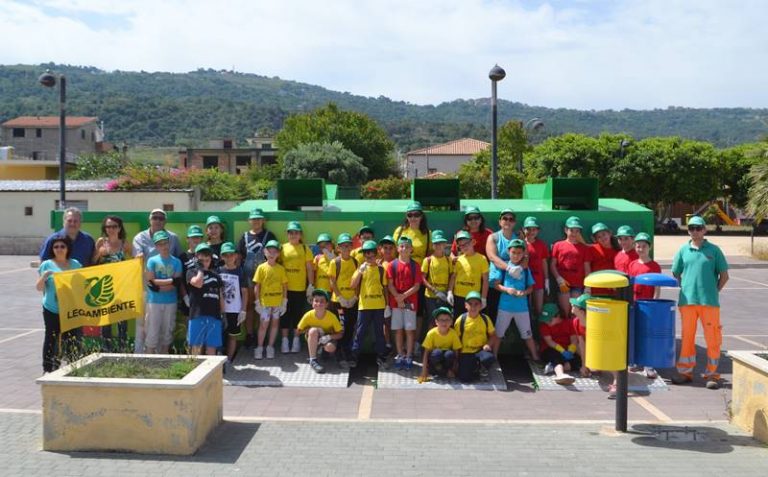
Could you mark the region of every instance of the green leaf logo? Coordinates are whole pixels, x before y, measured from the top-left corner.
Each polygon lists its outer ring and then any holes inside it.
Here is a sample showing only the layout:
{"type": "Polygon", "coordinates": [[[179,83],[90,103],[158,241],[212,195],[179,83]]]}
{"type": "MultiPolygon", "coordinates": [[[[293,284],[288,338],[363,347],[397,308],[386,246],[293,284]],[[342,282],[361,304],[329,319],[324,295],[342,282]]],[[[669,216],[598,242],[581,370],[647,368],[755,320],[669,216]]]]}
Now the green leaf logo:
{"type": "Polygon", "coordinates": [[[88,306],[95,307],[101,307],[111,302],[114,298],[113,279],[111,275],[107,275],[100,278],[96,277],[86,280],[85,285],[86,290],[85,301],[88,306]]]}

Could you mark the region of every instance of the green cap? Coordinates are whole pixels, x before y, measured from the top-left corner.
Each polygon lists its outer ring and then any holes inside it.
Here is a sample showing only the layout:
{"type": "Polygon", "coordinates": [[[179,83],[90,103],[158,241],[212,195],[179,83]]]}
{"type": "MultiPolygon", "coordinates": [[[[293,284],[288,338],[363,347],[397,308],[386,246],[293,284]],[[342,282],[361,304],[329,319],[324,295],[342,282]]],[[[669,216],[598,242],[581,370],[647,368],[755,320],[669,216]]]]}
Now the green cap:
{"type": "Polygon", "coordinates": [[[364,225],[359,229],[358,234],[361,234],[367,232],[371,234],[374,234],[374,230],[369,226],[368,225],[364,225]]]}
{"type": "Polygon", "coordinates": [[[520,248],[524,249],[528,247],[527,246],[526,244],[523,240],[519,239],[514,239],[509,242],[507,249],[512,248],[520,248]]]}
{"type": "Polygon", "coordinates": [[[594,235],[601,231],[610,231],[610,230],[607,225],[601,222],[597,222],[599,223],[594,224],[591,229],[591,234],[594,235]]]}
{"type": "Polygon", "coordinates": [[[316,243],[327,242],[332,242],[332,240],[331,236],[327,233],[320,233],[316,239],[316,243]]]}
{"type": "Polygon", "coordinates": [[[640,232],[634,237],[635,242],[640,241],[644,241],[648,243],[649,244],[651,243],[651,239],[650,235],[644,232],[640,232]]]}
{"type": "Polygon", "coordinates": [[[270,240],[265,244],[265,248],[271,248],[280,249],[280,245],[278,241],[276,240],[270,240]]]}
{"type": "Polygon", "coordinates": [[[465,230],[461,230],[456,234],[455,239],[458,243],[459,240],[471,240],[472,238],[471,234],[467,231],[465,230]]]}
{"type": "Polygon", "coordinates": [[[211,254],[211,250],[210,246],[206,243],[201,243],[196,246],[195,250],[195,254],[202,253],[204,253],[211,254]]]}
{"type": "Polygon", "coordinates": [[[187,231],[187,237],[203,237],[204,235],[203,231],[201,227],[197,225],[190,225],[187,231]]]}
{"type": "Polygon", "coordinates": [[[515,212],[511,209],[510,208],[506,208],[502,210],[499,215],[499,219],[503,216],[509,214],[510,214],[516,217],[516,216],[515,212]]]}
{"type": "Polygon", "coordinates": [[[286,230],[289,231],[302,231],[301,224],[297,221],[291,221],[289,222],[288,222],[286,230]]]}
{"type": "Polygon", "coordinates": [[[465,299],[465,303],[471,300],[477,300],[482,301],[482,297],[480,293],[476,291],[471,291],[466,295],[465,299]]]}
{"type": "Polygon", "coordinates": [[[401,236],[399,240],[398,241],[398,245],[403,244],[405,244],[412,245],[412,241],[409,237],[405,236],[401,236]]]}
{"type": "Polygon", "coordinates": [[[337,240],[337,244],[340,245],[347,243],[352,243],[353,241],[351,235],[347,233],[342,233],[338,235],[337,240]]]}
{"type": "Polygon", "coordinates": [[[702,227],[706,226],[706,223],[702,217],[697,215],[695,215],[690,217],[687,224],[689,226],[693,225],[694,226],[702,226],[702,227]]]}
{"type": "Polygon", "coordinates": [[[384,244],[390,244],[394,245],[395,243],[393,237],[389,235],[387,235],[380,239],[378,243],[381,245],[384,244]]]}
{"type": "Polygon", "coordinates": [[[153,243],[157,243],[164,240],[168,240],[170,239],[170,235],[165,231],[164,230],[160,230],[160,231],[155,232],[152,237],[153,243]]]}
{"type": "Polygon", "coordinates": [[[558,305],[554,303],[544,303],[541,314],[538,319],[541,322],[545,323],[549,323],[552,319],[560,314],[560,311],[558,305]]]}
{"type": "Polygon", "coordinates": [[[566,228],[576,228],[581,229],[583,228],[581,222],[579,218],[580,217],[572,216],[566,220],[565,225],[566,228]]]}
{"type": "Polygon", "coordinates": [[[448,241],[444,236],[442,233],[437,233],[433,232],[432,235],[431,240],[433,244],[442,243],[447,243],[448,241]]]}
{"type": "Polygon", "coordinates": [[[571,305],[575,306],[582,309],[586,309],[586,306],[587,300],[594,298],[589,294],[585,293],[575,298],[570,298],[569,302],[570,300],[571,305]]]}
{"type": "Polygon", "coordinates": [[[218,216],[214,215],[207,217],[206,223],[206,227],[212,224],[216,224],[223,225],[222,221],[221,220],[218,216]]]}
{"type": "Polygon", "coordinates": [[[482,214],[479,208],[475,206],[467,206],[465,210],[464,216],[466,217],[466,216],[474,214],[478,215],[482,214]]]}
{"type": "Polygon", "coordinates": [[[525,218],[523,227],[526,228],[540,228],[540,227],[537,221],[537,217],[530,216],[525,218]]]}
{"type": "Polygon", "coordinates": [[[264,219],[263,210],[259,208],[255,208],[250,211],[249,216],[249,220],[254,219],[264,219]]]}
{"type": "Polygon", "coordinates": [[[625,225],[621,225],[623,226],[618,227],[616,235],[618,237],[626,236],[630,237],[634,237],[635,233],[631,226],[625,225]]]}
{"type": "Polygon", "coordinates": [[[221,247],[220,252],[221,255],[230,254],[236,253],[236,249],[234,244],[231,242],[224,242],[221,247]]]}
{"type": "Polygon", "coordinates": [[[330,301],[330,296],[329,292],[325,290],[320,288],[315,288],[317,289],[314,289],[311,295],[312,296],[320,296],[325,297],[326,301],[330,301]]]}
{"type": "Polygon", "coordinates": [[[375,241],[371,240],[366,240],[362,245],[361,249],[363,252],[368,251],[376,251],[377,249],[377,245],[375,241]]]}
{"type": "Polygon", "coordinates": [[[447,307],[440,307],[432,311],[432,318],[435,319],[440,315],[443,314],[447,314],[451,316],[452,318],[453,314],[453,313],[451,309],[447,307]]]}
{"type": "Polygon", "coordinates": [[[419,212],[423,211],[423,209],[421,203],[417,201],[414,201],[407,206],[406,211],[407,212],[419,211],[419,212]]]}

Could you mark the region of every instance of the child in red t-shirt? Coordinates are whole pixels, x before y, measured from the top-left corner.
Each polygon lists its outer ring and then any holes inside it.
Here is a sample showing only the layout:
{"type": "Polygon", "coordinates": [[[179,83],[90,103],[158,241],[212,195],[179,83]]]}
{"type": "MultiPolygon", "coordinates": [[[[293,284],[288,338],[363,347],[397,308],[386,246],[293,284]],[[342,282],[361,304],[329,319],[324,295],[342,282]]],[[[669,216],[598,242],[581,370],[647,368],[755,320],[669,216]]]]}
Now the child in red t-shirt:
{"type": "Polygon", "coordinates": [[[619,271],[624,273],[628,273],[628,267],[630,263],[638,258],[637,254],[634,249],[634,237],[635,235],[633,229],[627,225],[622,225],[617,230],[616,236],[621,250],[616,255],[614,259],[614,268],[619,271]]]}
{"type": "Polygon", "coordinates": [[[398,258],[392,261],[386,270],[389,294],[389,305],[391,309],[391,329],[395,331],[395,343],[397,354],[394,364],[396,369],[411,370],[417,322],[416,318],[418,310],[418,291],[422,282],[422,272],[416,261],[411,258],[413,247],[410,238],[403,236],[398,240],[398,258]]]}
{"type": "Polygon", "coordinates": [[[547,363],[545,370],[545,374],[555,373],[555,382],[562,385],[570,385],[576,379],[565,372],[581,368],[581,358],[576,354],[578,338],[574,329],[572,320],[563,318],[557,305],[553,303],[548,303],[543,306],[542,312],[539,318],[539,330],[541,338],[541,356],[543,361],[547,363]]]}
{"type": "MultiPolygon", "coordinates": [[[[639,259],[630,262],[628,269],[628,276],[633,277],[647,273],[661,273],[661,268],[659,264],[650,258],[651,243],[651,237],[646,233],[640,232],[634,239],[634,247],[639,259]]],[[[641,285],[633,284],[634,300],[640,300],[655,299],[659,297],[660,293],[660,288],[646,285],[641,285]]],[[[646,377],[650,379],[655,379],[658,374],[653,368],[645,366],[643,371],[646,377]]],[[[632,366],[631,371],[639,371],[639,368],[632,366]]]]}
{"type": "MultiPolygon", "coordinates": [[[[615,270],[614,259],[620,249],[618,242],[613,236],[612,232],[605,223],[598,222],[592,226],[591,230],[593,243],[590,246],[591,251],[590,263],[591,271],[594,272],[604,270],[615,270]]],[[[591,291],[593,295],[613,295],[616,291],[609,289],[594,288],[591,291]]]]}
{"type": "Polygon", "coordinates": [[[574,216],[567,219],[565,226],[566,239],[556,242],[552,248],[550,267],[550,272],[557,282],[559,286],[558,302],[564,317],[568,314],[570,309],[569,298],[576,297],[583,293],[584,283],[584,278],[591,273],[591,254],[589,246],[585,244],[581,233],[582,227],[580,219],[574,216]]]}
{"type": "Polygon", "coordinates": [[[538,238],[540,228],[536,217],[525,217],[523,229],[527,246],[528,260],[528,265],[534,280],[534,289],[531,297],[532,307],[536,316],[540,314],[543,306],[545,293],[548,296],[550,292],[548,259],[550,255],[546,242],[538,238]]]}

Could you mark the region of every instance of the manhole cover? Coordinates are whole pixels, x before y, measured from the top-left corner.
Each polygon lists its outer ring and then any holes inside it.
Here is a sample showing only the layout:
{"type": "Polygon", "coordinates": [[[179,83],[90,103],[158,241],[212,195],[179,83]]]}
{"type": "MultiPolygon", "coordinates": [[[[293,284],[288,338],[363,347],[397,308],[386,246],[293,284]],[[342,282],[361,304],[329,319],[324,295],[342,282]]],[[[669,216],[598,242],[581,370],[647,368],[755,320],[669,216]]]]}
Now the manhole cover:
{"type": "Polygon", "coordinates": [[[700,442],[708,440],[706,434],[700,431],[693,429],[664,429],[666,430],[661,430],[655,433],[654,436],[657,440],[668,442],[700,442]]]}

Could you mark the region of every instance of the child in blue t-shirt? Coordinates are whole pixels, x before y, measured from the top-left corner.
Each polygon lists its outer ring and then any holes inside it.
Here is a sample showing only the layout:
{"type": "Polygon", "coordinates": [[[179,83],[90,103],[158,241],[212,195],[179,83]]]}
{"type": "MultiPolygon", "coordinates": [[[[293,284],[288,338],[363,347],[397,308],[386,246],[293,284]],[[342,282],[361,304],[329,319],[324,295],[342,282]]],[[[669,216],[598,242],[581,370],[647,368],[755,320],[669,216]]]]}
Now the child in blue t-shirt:
{"type": "Polygon", "coordinates": [[[496,324],[496,335],[499,339],[495,341],[493,351],[497,355],[501,341],[504,337],[510,324],[514,320],[520,336],[524,340],[531,358],[535,361],[539,361],[539,354],[532,334],[528,302],[528,296],[532,293],[535,282],[529,269],[521,267],[526,251],[526,244],[523,240],[515,239],[509,242],[508,251],[510,258],[509,263],[517,267],[506,267],[515,270],[511,273],[501,270],[492,264],[490,268],[489,279],[491,285],[501,293],[498,308],[496,324]]]}
{"type": "Polygon", "coordinates": [[[147,299],[147,308],[145,328],[145,351],[150,354],[159,353],[166,354],[172,341],[176,318],[177,302],[177,286],[180,282],[182,273],[182,264],[180,260],[170,254],[169,234],[162,230],[155,233],[152,238],[156,248],[159,254],[149,258],[146,263],[146,274],[148,290],[147,299]]]}

